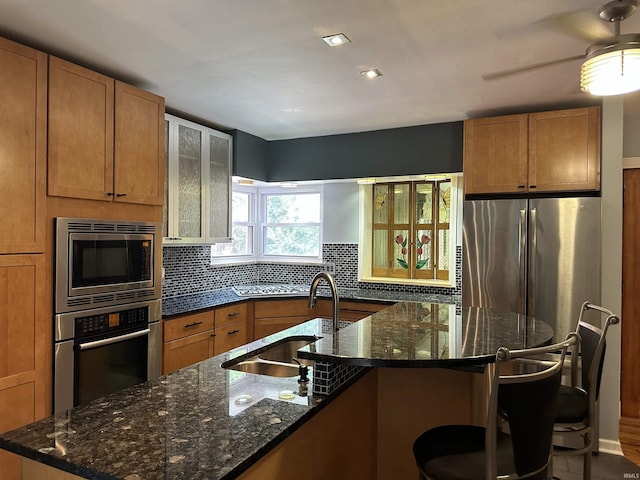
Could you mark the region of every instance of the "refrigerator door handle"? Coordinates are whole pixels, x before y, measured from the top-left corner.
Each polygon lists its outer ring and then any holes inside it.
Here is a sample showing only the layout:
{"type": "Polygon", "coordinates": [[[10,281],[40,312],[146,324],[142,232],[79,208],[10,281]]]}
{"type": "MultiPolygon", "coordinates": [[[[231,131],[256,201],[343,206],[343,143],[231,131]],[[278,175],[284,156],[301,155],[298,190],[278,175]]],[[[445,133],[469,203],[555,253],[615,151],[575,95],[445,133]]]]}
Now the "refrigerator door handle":
{"type": "Polygon", "coordinates": [[[526,210],[520,210],[519,225],[519,289],[520,293],[519,298],[519,312],[526,313],[525,309],[526,297],[526,210]]]}
{"type": "Polygon", "coordinates": [[[529,287],[528,310],[527,315],[531,316],[535,316],[535,299],[534,292],[537,287],[536,268],[537,237],[537,208],[532,208],[530,211],[530,224],[531,234],[529,256],[529,280],[530,284],[529,287]]]}

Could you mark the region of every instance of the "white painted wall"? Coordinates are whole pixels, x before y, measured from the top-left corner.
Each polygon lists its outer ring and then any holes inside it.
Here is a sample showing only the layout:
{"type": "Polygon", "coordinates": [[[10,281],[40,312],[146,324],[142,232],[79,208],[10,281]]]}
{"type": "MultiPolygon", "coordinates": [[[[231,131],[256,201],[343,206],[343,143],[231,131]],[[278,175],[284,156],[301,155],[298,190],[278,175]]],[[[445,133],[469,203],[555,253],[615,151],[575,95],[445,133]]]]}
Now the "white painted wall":
{"type": "MultiPolygon", "coordinates": [[[[616,313],[621,313],[622,275],[622,169],[623,147],[623,97],[604,97],[602,113],[602,156],[601,179],[602,205],[602,304],[616,313]]],[[[618,436],[618,425],[620,413],[620,385],[621,339],[620,326],[612,326],[607,336],[607,348],[600,394],[600,450],[605,451],[620,451],[618,436]]]]}
{"type": "Polygon", "coordinates": [[[323,243],[358,243],[359,236],[358,227],[359,220],[358,216],[359,212],[359,207],[358,184],[354,181],[348,182],[329,182],[324,184],[323,227],[323,243]]]}

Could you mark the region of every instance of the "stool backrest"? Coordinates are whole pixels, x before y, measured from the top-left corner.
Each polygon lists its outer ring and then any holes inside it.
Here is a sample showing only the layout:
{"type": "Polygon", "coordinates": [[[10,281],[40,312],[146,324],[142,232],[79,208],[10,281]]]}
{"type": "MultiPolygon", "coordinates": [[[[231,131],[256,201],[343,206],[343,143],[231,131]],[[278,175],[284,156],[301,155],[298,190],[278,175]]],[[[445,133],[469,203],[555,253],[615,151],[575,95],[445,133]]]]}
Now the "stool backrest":
{"type": "MultiPolygon", "coordinates": [[[[581,387],[587,392],[590,402],[594,402],[598,399],[606,348],[606,334],[610,325],[618,324],[620,321],[619,317],[606,308],[588,302],[584,302],[581,309],[576,330],[580,336],[581,380],[581,387]],[[601,329],[584,321],[582,316],[589,310],[595,310],[607,316],[601,329]]],[[[572,361],[572,381],[574,385],[577,378],[577,370],[580,364],[576,361],[572,361]]]]}
{"type": "Polygon", "coordinates": [[[487,415],[486,444],[486,478],[497,478],[495,455],[497,436],[497,429],[492,427],[497,425],[498,411],[507,419],[512,442],[517,478],[543,474],[549,462],[558,395],[562,374],[562,369],[567,349],[577,344],[579,337],[571,332],[565,341],[544,347],[522,350],[510,351],[504,347],[498,348],[487,415]],[[555,356],[541,360],[541,357],[555,352],[555,356]]]}

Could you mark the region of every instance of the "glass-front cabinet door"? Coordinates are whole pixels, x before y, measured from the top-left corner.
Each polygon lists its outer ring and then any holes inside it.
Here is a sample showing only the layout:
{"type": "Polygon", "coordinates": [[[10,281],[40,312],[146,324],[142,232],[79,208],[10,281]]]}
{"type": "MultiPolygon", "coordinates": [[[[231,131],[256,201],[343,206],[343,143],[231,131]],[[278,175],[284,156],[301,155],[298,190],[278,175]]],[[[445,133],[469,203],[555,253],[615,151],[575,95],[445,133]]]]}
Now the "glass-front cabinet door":
{"type": "Polygon", "coordinates": [[[167,204],[164,237],[164,244],[206,244],[229,241],[230,233],[231,152],[231,136],[168,114],[166,118],[168,131],[167,162],[167,204]]]}

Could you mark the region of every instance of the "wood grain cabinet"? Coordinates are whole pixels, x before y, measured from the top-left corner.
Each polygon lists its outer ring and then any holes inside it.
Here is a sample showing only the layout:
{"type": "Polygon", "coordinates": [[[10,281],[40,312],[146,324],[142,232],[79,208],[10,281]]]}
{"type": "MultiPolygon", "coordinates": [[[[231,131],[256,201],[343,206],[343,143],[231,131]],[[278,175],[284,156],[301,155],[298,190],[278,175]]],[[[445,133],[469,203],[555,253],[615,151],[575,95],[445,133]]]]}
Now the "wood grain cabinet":
{"type": "Polygon", "coordinates": [[[465,194],[572,191],[598,191],[600,186],[600,107],[583,108],[465,120],[464,147],[464,186],[465,194]]]}
{"type": "Polygon", "coordinates": [[[244,345],[250,341],[248,330],[248,306],[246,302],[225,307],[219,308],[215,310],[215,328],[214,333],[215,337],[214,346],[214,356],[240,346],[244,345]]]}
{"type": "Polygon", "coordinates": [[[47,54],[4,39],[0,39],[0,130],[0,163],[2,170],[0,177],[0,217],[2,221],[0,232],[0,254],[13,253],[42,253],[45,249],[45,211],[47,92],[47,54]]]}
{"type": "MultiPolygon", "coordinates": [[[[45,274],[45,259],[43,253],[34,255],[0,255],[0,357],[0,432],[4,432],[44,418],[50,411],[51,343],[51,320],[46,311],[45,274]]],[[[0,469],[9,479],[18,470],[16,458],[3,453],[0,457],[0,469]]]]}
{"type": "Polygon", "coordinates": [[[167,374],[211,357],[214,353],[214,338],[213,334],[214,318],[214,311],[208,311],[183,316],[164,321],[163,370],[163,374],[167,374]]]}
{"type": "Polygon", "coordinates": [[[255,302],[254,325],[254,339],[258,339],[283,330],[314,318],[321,317],[331,318],[332,310],[331,302],[325,299],[318,299],[316,305],[313,309],[309,309],[307,297],[298,299],[266,300],[258,300],[255,302]]]}
{"type": "Polygon", "coordinates": [[[390,306],[392,303],[369,302],[369,301],[364,302],[356,301],[341,301],[340,303],[339,316],[340,320],[356,321],[362,319],[390,306]]]}
{"type": "Polygon", "coordinates": [[[85,68],[55,57],[49,57],[48,195],[84,199],[153,205],[162,205],[164,201],[164,99],[160,97],[85,68]]]}

